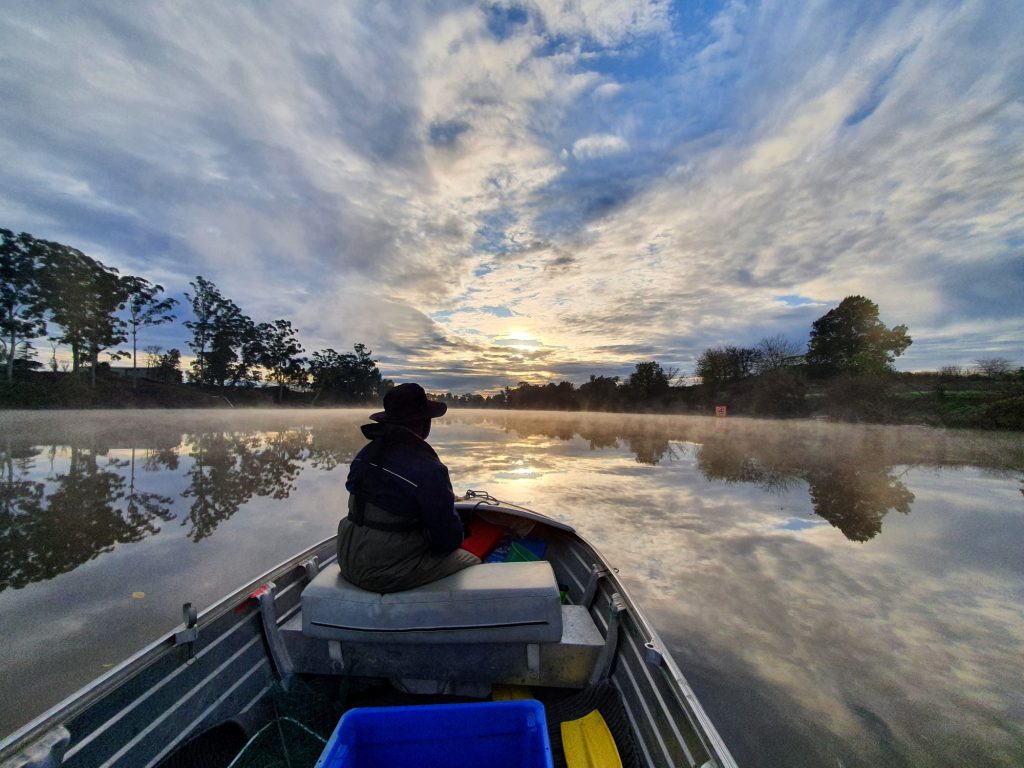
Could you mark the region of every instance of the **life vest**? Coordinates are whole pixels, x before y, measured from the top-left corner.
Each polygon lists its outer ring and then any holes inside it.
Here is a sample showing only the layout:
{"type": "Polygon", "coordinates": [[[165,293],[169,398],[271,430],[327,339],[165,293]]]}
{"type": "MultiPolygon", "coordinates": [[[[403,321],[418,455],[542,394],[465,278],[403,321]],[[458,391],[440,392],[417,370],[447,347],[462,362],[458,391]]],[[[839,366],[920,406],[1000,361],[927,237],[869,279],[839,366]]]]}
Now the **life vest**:
{"type": "Polygon", "coordinates": [[[363,432],[372,440],[358,460],[367,463],[367,468],[359,477],[354,488],[350,490],[354,501],[349,510],[348,517],[355,525],[387,532],[409,532],[423,530],[423,525],[414,511],[402,511],[382,510],[394,516],[411,518],[406,522],[374,520],[372,514],[367,518],[367,499],[375,496],[382,484],[395,482],[396,478],[389,478],[389,474],[398,475],[399,481],[413,482],[384,467],[388,454],[395,445],[405,442],[426,448],[435,459],[436,455],[428,445],[407,429],[383,424],[364,425],[363,432]]]}

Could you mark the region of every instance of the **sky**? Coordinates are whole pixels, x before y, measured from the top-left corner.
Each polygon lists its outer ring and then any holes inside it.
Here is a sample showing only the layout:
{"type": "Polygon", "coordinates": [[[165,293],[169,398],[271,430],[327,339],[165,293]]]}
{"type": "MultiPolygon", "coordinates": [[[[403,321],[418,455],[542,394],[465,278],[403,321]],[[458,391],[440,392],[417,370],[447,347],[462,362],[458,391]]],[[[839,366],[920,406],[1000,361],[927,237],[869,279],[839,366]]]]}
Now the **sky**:
{"type": "MultiPolygon", "coordinates": [[[[71,245],[112,267],[160,283],[179,300],[201,274],[257,322],[290,319],[307,352],[366,343],[387,378],[419,381],[431,391],[486,392],[517,382],[586,381],[591,374],[625,376],[644,360],[690,375],[703,349],[730,344],[749,346],[779,334],[803,346],[813,321],[851,294],[874,300],[886,325],[906,324],[914,343],[896,363],[899,370],[926,370],[999,356],[1024,365],[1024,6],[1018,0],[970,2],[663,2],[659,0],[544,0],[488,2],[19,2],[0,0],[0,226],[71,245]]],[[[187,349],[184,304],[176,324],[145,331],[140,343],[187,349]]]]}

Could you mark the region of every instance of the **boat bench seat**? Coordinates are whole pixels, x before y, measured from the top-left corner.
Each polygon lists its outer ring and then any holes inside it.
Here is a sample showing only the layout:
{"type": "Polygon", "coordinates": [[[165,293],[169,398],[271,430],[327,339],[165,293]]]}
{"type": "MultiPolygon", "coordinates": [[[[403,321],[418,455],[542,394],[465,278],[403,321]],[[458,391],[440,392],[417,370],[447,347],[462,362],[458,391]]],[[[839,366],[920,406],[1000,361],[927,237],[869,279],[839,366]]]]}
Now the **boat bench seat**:
{"type": "Polygon", "coordinates": [[[346,582],[336,566],[328,566],[307,585],[301,594],[303,634],[309,637],[350,642],[421,643],[449,644],[489,642],[558,643],[562,635],[562,614],[559,590],[550,564],[546,561],[477,564],[439,580],[410,590],[386,594],[365,591],[346,582]]]}

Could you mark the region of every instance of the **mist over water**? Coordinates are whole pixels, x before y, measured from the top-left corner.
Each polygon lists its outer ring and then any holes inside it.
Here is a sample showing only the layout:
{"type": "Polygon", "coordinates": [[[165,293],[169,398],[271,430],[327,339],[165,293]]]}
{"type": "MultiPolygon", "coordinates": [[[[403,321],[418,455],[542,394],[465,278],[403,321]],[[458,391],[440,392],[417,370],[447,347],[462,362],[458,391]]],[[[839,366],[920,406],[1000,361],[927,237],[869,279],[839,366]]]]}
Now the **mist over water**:
{"type": "MultiPolygon", "coordinates": [[[[456,490],[479,489],[569,522],[608,557],[671,651],[742,766],[1024,765],[1024,471],[1022,436],[907,428],[681,417],[451,410],[432,430],[431,441],[449,467],[456,490]]],[[[358,428],[367,411],[2,413],[0,433],[0,733],[9,732],[177,624],[185,600],[204,607],[306,546],[332,535],[344,505],[347,463],[364,442],[358,428]]]]}

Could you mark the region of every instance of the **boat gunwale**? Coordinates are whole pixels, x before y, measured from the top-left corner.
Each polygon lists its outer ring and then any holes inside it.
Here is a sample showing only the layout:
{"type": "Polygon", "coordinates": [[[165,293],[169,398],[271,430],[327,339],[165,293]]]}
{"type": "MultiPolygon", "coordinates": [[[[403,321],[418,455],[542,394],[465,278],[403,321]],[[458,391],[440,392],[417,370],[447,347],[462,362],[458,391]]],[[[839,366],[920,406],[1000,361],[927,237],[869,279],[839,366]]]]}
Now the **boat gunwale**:
{"type": "Polygon", "coordinates": [[[680,700],[690,719],[691,725],[695,725],[698,734],[705,742],[705,746],[714,759],[718,768],[738,768],[737,764],[680,668],[668,651],[667,646],[639,608],[635,600],[618,576],[618,569],[614,568],[595,545],[578,531],[573,530],[573,534],[591,549],[608,572],[605,578],[614,585],[613,592],[617,592],[626,604],[631,617],[647,638],[645,645],[659,652],[661,656],[661,663],[668,671],[671,683],[676,687],[681,695],[680,700]]]}
{"type": "MultiPolygon", "coordinates": [[[[21,749],[28,747],[54,727],[65,724],[93,704],[97,700],[152,664],[158,661],[175,648],[175,636],[185,625],[180,624],[129,656],[109,670],[69,695],[0,741],[0,760],[7,759],[21,749]]],[[[336,539],[336,534],[322,540],[274,566],[245,585],[228,593],[198,613],[195,628],[200,631],[238,607],[238,601],[250,595],[261,586],[293,570],[336,539]]],[[[330,557],[321,563],[321,567],[336,558],[330,557]]]]}

